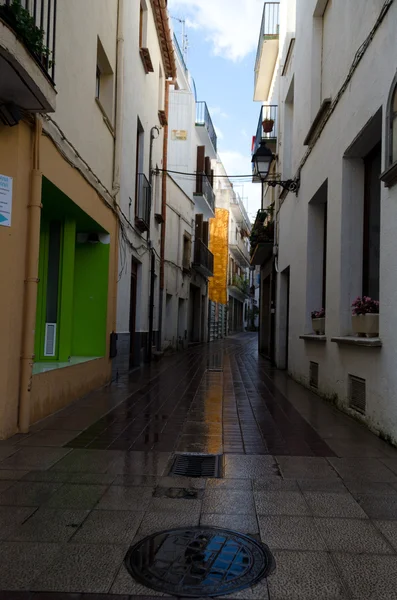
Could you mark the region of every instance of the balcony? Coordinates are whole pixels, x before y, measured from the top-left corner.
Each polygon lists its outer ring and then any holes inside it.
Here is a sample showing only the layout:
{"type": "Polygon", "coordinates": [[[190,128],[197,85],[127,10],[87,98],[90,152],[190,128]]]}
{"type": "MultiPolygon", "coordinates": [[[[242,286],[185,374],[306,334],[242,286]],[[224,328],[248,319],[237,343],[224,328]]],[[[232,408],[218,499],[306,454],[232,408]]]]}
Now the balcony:
{"type": "Polygon", "coordinates": [[[250,220],[247,213],[244,205],[239,195],[232,191],[230,203],[233,215],[236,221],[244,232],[246,232],[247,237],[251,229],[251,225],[250,220]]]}
{"type": "Polygon", "coordinates": [[[204,219],[213,218],[215,215],[215,194],[213,190],[212,186],[207,176],[203,173],[196,173],[196,191],[194,192],[194,196],[195,204],[198,206],[199,212],[203,214],[204,219]]]}
{"type": "Polygon", "coordinates": [[[280,5],[279,2],[265,2],[264,7],[261,26],[257,53],[255,67],[254,101],[267,101],[276,64],[279,48],[279,31],[280,27],[279,12],[280,5]]]}
{"type": "Polygon", "coordinates": [[[273,255],[275,225],[270,212],[266,210],[259,210],[250,236],[251,248],[251,265],[264,265],[273,255]]]}
{"type": "Polygon", "coordinates": [[[136,203],[135,222],[136,226],[142,233],[149,230],[150,226],[151,198],[151,187],[149,182],[145,175],[141,173],[137,174],[136,199],[136,203]]]}
{"type": "Polygon", "coordinates": [[[206,245],[200,239],[196,239],[194,246],[194,251],[193,266],[195,269],[197,271],[205,277],[213,277],[214,271],[214,257],[206,245]]]}
{"type": "Polygon", "coordinates": [[[176,55],[185,73],[189,72],[188,71],[186,63],[181,49],[176,36],[175,37],[175,33],[173,36],[173,43],[176,55]]]}
{"type": "MultiPolygon", "coordinates": [[[[214,152],[214,154],[212,158],[216,158],[217,148],[217,137],[208,108],[206,102],[196,102],[196,126],[205,128],[211,142],[214,152]]],[[[208,144],[205,143],[205,140],[202,140],[203,145],[205,145],[207,150],[208,144]]]]}
{"type": "Polygon", "coordinates": [[[13,0],[0,0],[0,103],[15,115],[22,109],[29,112],[55,112],[56,94],[54,87],[57,9],[57,0],[21,0],[20,4],[13,0]]]}
{"type": "Polygon", "coordinates": [[[242,300],[249,297],[250,295],[249,280],[244,277],[237,275],[233,275],[229,284],[229,288],[231,288],[231,291],[234,292],[237,297],[242,300]]]}
{"type": "MultiPolygon", "coordinates": [[[[261,107],[257,129],[255,137],[253,137],[252,150],[252,154],[253,156],[261,144],[266,142],[266,146],[275,154],[277,153],[277,138],[278,124],[277,120],[278,114],[278,105],[268,105],[261,107]]],[[[261,180],[256,173],[254,165],[253,166],[253,183],[260,183],[261,180]]]]}

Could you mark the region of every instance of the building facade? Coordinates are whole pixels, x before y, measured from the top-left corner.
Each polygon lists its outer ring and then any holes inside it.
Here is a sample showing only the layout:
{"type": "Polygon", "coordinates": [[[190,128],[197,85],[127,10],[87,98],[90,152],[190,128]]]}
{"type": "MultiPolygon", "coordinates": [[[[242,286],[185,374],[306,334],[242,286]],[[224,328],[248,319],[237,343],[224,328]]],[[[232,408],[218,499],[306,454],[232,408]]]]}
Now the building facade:
{"type": "Polygon", "coordinates": [[[210,248],[214,255],[214,277],[210,283],[210,305],[209,328],[211,340],[221,338],[226,335],[243,331],[247,328],[249,309],[252,303],[248,301],[251,295],[250,276],[249,236],[251,228],[249,219],[245,208],[239,196],[234,190],[231,182],[219,157],[218,158],[215,171],[216,176],[215,199],[215,218],[210,221],[210,248]]]}
{"type": "MultiPolygon", "coordinates": [[[[293,377],[329,399],[387,439],[397,443],[397,382],[394,366],[396,346],[393,334],[395,285],[394,268],[395,262],[393,225],[396,221],[396,74],[395,70],[397,11],[397,2],[380,0],[363,3],[356,0],[346,3],[339,0],[311,0],[304,3],[284,0],[280,3],[277,30],[272,29],[270,2],[265,4],[258,54],[255,97],[269,107],[278,106],[275,160],[271,172],[280,174],[281,181],[291,180],[299,185],[298,193],[264,184],[263,208],[272,208],[263,219],[260,235],[273,232],[267,243],[257,244],[255,262],[264,270],[268,264],[270,247],[276,256],[273,264],[275,287],[271,300],[275,302],[274,337],[274,359],[279,368],[287,368],[293,377]],[[352,305],[359,296],[379,302],[379,323],[368,337],[352,322],[352,305]],[[311,313],[325,310],[325,326],[314,332],[311,313]],[[271,200],[268,192],[276,194],[271,200]]],[[[261,328],[270,314],[266,310],[261,313],[261,328]]],[[[376,314],[376,304],[364,300],[368,307],[376,314]]]]}
{"type": "MultiPolygon", "coordinates": [[[[114,0],[22,1],[0,0],[0,253],[8,260],[1,263],[2,294],[0,302],[2,317],[0,384],[0,438],[27,431],[31,424],[112,380],[112,360],[117,355],[116,332],[120,332],[120,355],[125,347],[128,366],[131,354],[137,355],[149,336],[148,308],[150,293],[151,256],[161,253],[161,233],[156,226],[150,191],[151,165],[162,166],[165,89],[165,79],[174,73],[171,37],[167,37],[168,17],[163,3],[114,0]],[[146,264],[141,272],[137,265],[137,296],[142,302],[134,331],[143,331],[147,339],[122,340],[133,311],[125,288],[132,289],[133,256],[146,264]],[[139,86],[146,100],[135,92],[139,86]]],[[[153,331],[158,330],[159,310],[156,323],[153,318],[153,331]]]]}
{"type": "Polygon", "coordinates": [[[213,255],[209,248],[209,221],[214,215],[215,203],[213,163],[217,155],[217,138],[206,103],[197,99],[194,82],[188,70],[176,38],[174,44],[177,67],[177,78],[169,85],[168,136],[167,152],[166,195],[165,291],[164,304],[165,321],[162,336],[163,348],[183,349],[191,344],[208,342],[208,281],[213,275],[213,255]]]}

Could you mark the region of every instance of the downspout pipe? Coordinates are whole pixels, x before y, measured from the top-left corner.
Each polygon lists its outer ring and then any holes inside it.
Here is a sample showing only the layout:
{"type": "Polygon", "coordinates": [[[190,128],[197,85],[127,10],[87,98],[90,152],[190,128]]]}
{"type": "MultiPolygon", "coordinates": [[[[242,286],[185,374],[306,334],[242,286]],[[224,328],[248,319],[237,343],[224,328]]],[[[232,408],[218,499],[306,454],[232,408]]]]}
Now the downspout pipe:
{"type": "Polygon", "coordinates": [[[115,123],[115,133],[113,163],[113,192],[117,206],[120,202],[119,198],[120,190],[120,177],[121,165],[122,139],[123,109],[124,83],[124,0],[118,0],[117,21],[117,40],[116,63],[116,82],[115,123]]]}
{"type": "MultiPolygon", "coordinates": [[[[150,274],[149,312],[149,336],[147,348],[147,362],[151,362],[152,358],[153,333],[154,311],[154,294],[155,272],[155,254],[152,242],[150,238],[150,227],[149,225],[148,236],[148,242],[150,250],[151,259],[150,274]]],[[[153,173],[153,146],[154,140],[158,137],[160,130],[158,126],[151,127],[150,136],[149,161],[149,177],[150,191],[152,191],[153,173]],[[155,134],[157,131],[157,137],[155,134]]],[[[152,206],[150,206],[150,213],[149,224],[151,220],[152,206]]]]}
{"type": "Polygon", "coordinates": [[[28,433],[30,428],[32,374],[33,370],[36,317],[39,264],[40,230],[42,203],[42,174],[40,170],[40,145],[42,130],[42,123],[36,114],[34,127],[33,146],[33,161],[31,175],[30,195],[28,207],[27,234],[24,298],[24,309],[21,354],[20,388],[19,403],[18,428],[20,433],[28,433]]]}
{"type": "Polygon", "coordinates": [[[163,161],[162,184],[162,196],[161,213],[162,217],[161,236],[160,259],[160,275],[159,298],[159,329],[157,343],[157,350],[161,352],[162,344],[163,316],[164,293],[165,283],[165,250],[166,228],[166,211],[167,189],[168,145],[169,128],[168,126],[169,108],[169,91],[170,85],[175,85],[175,80],[169,80],[165,82],[165,112],[167,124],[164,126],[163,147],[163,161]]]}

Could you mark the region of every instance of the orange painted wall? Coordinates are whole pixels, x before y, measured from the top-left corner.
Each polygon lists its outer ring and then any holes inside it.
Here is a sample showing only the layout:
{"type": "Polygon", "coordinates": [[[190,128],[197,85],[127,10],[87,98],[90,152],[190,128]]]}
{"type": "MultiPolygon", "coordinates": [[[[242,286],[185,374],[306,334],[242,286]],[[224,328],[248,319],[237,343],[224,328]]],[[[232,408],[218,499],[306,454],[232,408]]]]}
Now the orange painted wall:
{"type": "MultiPolygon", "coordinates": [[[[33,131],[28,124],[21,122],[18,126],[11,128],[0,126],[0,174],[13,177],[12,227],[0,227],[0,435],[0,439],[8,438],[17,431],[19,398],[21,344],[24,303],[24,289],[28,206],[30,195],[30,181],[32,165],[33,131]]],[[[109,336],[115,325],[117,290],[117,247],[118,229],[117,218],[78,171],[66,162],[49,138],[42,136],[41,145],[40,167],[43,175],[51,181],[98,223],[109,232],[111,239],[109,269],[107,332],[107,344],[105,358],[33,376],[31,396],[31,423],[52,413],[110,380],[111,374],[111,361],[109,357],[109,336]]]]}
{"type": "Polygon", "coordinates": [[[228,260],[228,243],[229,221],[229,211],[225,209],[216,208],[214,219],[210,219],[210,237],[209,248],[214,256],[214,275],[209,281],[209,298],[211,301],[226,305],[227,303],[227,282],[228,260]]]}

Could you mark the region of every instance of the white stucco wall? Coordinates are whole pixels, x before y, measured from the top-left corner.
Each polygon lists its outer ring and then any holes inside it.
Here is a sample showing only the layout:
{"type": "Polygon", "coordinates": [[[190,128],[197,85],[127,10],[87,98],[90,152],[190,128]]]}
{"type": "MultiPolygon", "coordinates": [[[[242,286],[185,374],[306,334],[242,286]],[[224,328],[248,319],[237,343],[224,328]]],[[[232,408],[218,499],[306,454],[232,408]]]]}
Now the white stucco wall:
{"type": "MultiPolygon", "coordinates": [[[[290,268],[289,370],[294,377],[307,384],[309,380],[309,361],[319,362],[319,392],[335,399],[347,409],[348,401],[349,374],[365,379],[367,400],[366,422],[375,429],[392,436],[397,442],[397,347],[394,334],[397,323],[395,304],[397,289],[395,273],[397,206],[397,187],[387,188],[381,182],[380,289],[380,336],[383,345],[381,349],[337,345],[330,338],[350,334],[351,301],[361,293],[362,203],[362,159],[358,156],[344,159],[344,154],[378,110],[382,108],[382,168],[385,168],[385,127],[386,105],[397,57],[397,7],[394,3],[367,50],[301,172],[301,185],[298,197],[289,193],[279,211],[278,304],[277,324],[278,338],[278,362],[282,367],[283,309],[283,272],[290,268]],[[299,335],[311,332],[310,311],[319,308],[312,285],[319,287],[312,275],[314,260],[309,245],[309,204],[325,180],[328,180],[328,237],[327,250],[326,331],[327,343],[321,344],[300,340],[299,335]]],[[[383,4],[383,0],[359,1],[329,0],[324,20],[322,98],[335,97],[350,68],[353,57],[373,26],[383,4]]],[[[279,143],[283,143],[283,106],[290,82],[294,77],[294,110],[292,162],[295,171],[307,149],[303,143],[313,119],[310,98],[313,88],[313,41],[315,0],[297,4],[296,39],[292,61],[286,77],[280,77],[279,101],[280,111],[280,126],[279,143]]],[[[279,147],[280,169],[283,177],[282,152],[279,147]]]]}

